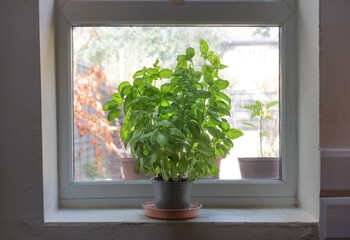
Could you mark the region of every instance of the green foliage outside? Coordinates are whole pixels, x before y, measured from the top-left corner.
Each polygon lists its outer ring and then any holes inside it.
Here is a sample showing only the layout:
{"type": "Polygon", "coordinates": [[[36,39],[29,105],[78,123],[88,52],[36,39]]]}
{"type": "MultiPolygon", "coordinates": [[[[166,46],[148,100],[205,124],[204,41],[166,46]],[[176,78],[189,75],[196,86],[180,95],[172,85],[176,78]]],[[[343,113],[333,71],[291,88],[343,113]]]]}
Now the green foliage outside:
{"type": "Polygon", "coordinates": [[[242,123],[249,126],[250,126],[254,128],[258,128],[259,132],[260,148],[260,156],[264,158],[263,150],[262,141],[263,143],[263,138],[268,136],[268,132],[264,129],[264,120],[270,119],[272,121],[273,117],[269,115],[268,110],[271,107],[279,103],[278,101],[274,101],[270,102],[265,105],[260,101],[258,100],[257,99],[256,104],[243,106],[243,108],[247,109],[251,111],[252,111],[250,119],[253,120],[251,119],[257,118],[259,122],[259,126],[256,126],[250,123],[242,123]]]}
{"type": "Polygon", "coordinates": [[[256,27],[253,33],[253,35],[260,35],[265,38],[270,37],[270,32],[272,28],[273,27],[256,27]]]}
{"type": "MultiPolygon", "coordinates": [[[[232,140],[244,135],[240,130],[231,128],[225,117],[230,115],[231,99],[221,91],[228,87],[229,82],[219,77],[219,71],[227,67],[221,63],[221,59],[210,50],[207,43],[201,39],[199,46],[202,66],[198,68],[194,62],[195,50],[190,47],[186,49],[185,54],[178,55],[176,59],[176,66],[172,68],[160,68],[158,59],[150,68],[144,67],[134,73],[132,86],[128,81],[120,83],[117,91],[110,100],[104,104],[103,110],[110,111],[107,118],[111,121],[119,116],[122,109],[126,113],[120,135],[125,145],[130,144],[133,155],[139,157],[135,166],[135,172],[142,171],[146,176],[149,172],[161,179],[167,181],[180,181],[198,179],[209,174],[216,176],[217,169],[214,163],[216,156],[220,155],[225,158],[233,146],[232,140]]],[[[169,56],[174,56],[172,51],[169,56]]]]}
{"type": "MultiPolygon", "coordinates": [[[[104,171],[98,171],[98,166],[97,162],[94,162],[88,161],[83,164],[83,168],[82,171],[85,175],[87,179],[104,179],[109,176],[107,176],[105,175],[104,171]]],[[[103,161],[103,167],[105,167],[105,163],[103,161]]]]}
{"type": "MultiPolygon", "coordinates": [[[[198,42],[202,35],[206,36],[216,45],[211,46],[215,49],[221,49],[220,40],[226,32],[218,28],[201,28],[201,32],[195,27],[101,27],[97,28],[74,28],[75,35],[82,35],[86,39],[90,39],[86,43],[84,51],[77,51],[77,58],[88,64],[95,65],[101,70],[106,73],[114,73],[110,77],[120,82],[120,77],[119,73],[122,69],[118,69],[116,65],[110,64],[114,62],[119,65],[120,58],[124,59],[125,72],[125,76],[132,76],[130,75],[143,65],[136,64],[152,64],[155,59],[160,59],[164,68],[170,68],[175,62],[176,59],[170,57],[178,55],[186,49],[186,42],[198,42]],[[120,50],[125,48],[125,52],[120,50]]],[[[78,49],[77,45],[75,49],[78,49]]]]}

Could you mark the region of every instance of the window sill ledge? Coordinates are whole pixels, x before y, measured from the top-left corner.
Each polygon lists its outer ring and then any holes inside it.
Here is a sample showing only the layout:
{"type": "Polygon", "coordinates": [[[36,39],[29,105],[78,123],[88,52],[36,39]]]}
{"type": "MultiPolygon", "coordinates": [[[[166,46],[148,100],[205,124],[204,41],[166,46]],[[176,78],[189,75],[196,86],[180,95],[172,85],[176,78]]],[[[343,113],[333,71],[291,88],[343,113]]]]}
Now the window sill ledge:
{"type": "Polygon", "coordinates": [[[88,239],[114,239],[116,235],[120,239],[127,239],[131,240],[144,238],[149,239],[149,235],[154,239],[217,239],[228,240],[235,239],[246,240],[259,239],[263,240],[284,239],[318,239],[319,231],[318,220],[302,209],[201,209],[197,218],[186,220],[159,220],[146,217],[142,209],[93,209],[75,210],[63,209],[57,211],[48,218],[45,225],[49,228],[57,228],[64,229],[70,233],[75,233],[81,236],[83,230],[84,234],[90,231],[91,235],[88,239]]]}
{"type": "Polygon", "coordinates": [[[269,224],[284,225],[297,224],[313,226],[313,225],[318,226],[318,220],[302,209],[269,209],[251,208],[247,209],[243,208],[227,209],[219,209],[201,209],[197,217],[189,220],[160,220],[149,218],[147,217],[142,209],[59,209],[51,213],[45,220],[45,224],[72,223],[97,223],[134,224],[169,224],[169,222],[176,223],[182,223],[186,222],[220,224],[227,224],[225,223],[235,224],[264,225],[269,224]]]}

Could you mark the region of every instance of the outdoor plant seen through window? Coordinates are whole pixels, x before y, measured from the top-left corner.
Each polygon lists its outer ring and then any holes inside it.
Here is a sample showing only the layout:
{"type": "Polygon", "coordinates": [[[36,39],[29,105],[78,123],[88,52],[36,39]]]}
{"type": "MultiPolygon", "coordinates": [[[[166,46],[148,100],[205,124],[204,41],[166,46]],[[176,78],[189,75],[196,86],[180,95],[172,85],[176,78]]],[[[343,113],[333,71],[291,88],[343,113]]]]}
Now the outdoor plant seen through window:
{"type": "Polygon", "coordinates": [[[175,61],[177,56],[184,53],[187,47],[193,47],[196,51],[193,63],[197,68],[204,64],[200,61],[199,40],[204,39],[227,68],[221,70],[221,78],[230,82],[229,87],[224,90],[225,94],[230,97],[231,107],[230,115],[226,118],[232,127],[242,130],[244,135],[234,141],[234,146],[225,159],[218,157],[215,162],[219,172],[216,177],[208,175],[204,180],[212,178],[225,179],[280,179],[279,168],[280,160],[280,88],[279,27],[73,27],[73,90],[74,104],[73,108],[74,116],[74,171],[76,180],[106,179],[121,179],[125,180],[146,179],[153,177],[135,173],[134,168],[136,160],[131,154],[129,147],[125,147],[120,135],[124,116],[123,111],[116,120],[108,122],[107,118],[108,112],[103,111],[103,106],[117,90],[118,84],[124,81],[129,81],[132,85],[134,73],[143,67],[150,68],[158,58],[160,68],[171,68],[176,65],[175,61]]]}

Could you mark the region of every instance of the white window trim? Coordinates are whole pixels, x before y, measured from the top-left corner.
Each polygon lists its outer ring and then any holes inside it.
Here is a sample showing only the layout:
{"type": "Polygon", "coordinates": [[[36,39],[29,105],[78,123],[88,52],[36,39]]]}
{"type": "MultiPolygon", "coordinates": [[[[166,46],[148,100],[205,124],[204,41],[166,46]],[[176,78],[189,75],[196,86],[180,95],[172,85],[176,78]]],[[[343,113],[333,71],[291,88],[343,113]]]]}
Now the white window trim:
{"type": "Polygon", "coordinates": [[[281,180],[209,180],[194,184],[192,198],[207,206],[274,206],[295,207],[297,203],[296,193],[297,181],[297,143],[296,78],[295,13],[293,0],[248,0],[204,1],[188,0],[182,5],[171,5],[169,1],[161,0],[120,1],[116,0],[103,1],[93,0],[67,0],[58,7],[56,15],[57,32],[56,30],[57,70],[58,123],[59,187],[60,206],[69,207],[134,206],[153,199],[153,190],[149,181],[73,181],[73,146],[72,142],[73,124],[72,112],[71,33],[72,26],[105,25],[146,25],[174,24],[185,25],[189,24],[224,25],[231,25],[280,26],[281,32],[280,50],[281,68],[281,92],[280,107],[282,154],[281,180]]]}

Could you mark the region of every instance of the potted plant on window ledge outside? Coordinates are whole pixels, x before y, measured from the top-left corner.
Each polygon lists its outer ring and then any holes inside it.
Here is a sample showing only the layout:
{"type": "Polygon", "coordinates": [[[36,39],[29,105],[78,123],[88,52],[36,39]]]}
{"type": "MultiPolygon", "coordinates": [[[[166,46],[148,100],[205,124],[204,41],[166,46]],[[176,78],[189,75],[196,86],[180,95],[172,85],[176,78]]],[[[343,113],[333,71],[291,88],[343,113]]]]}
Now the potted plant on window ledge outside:
{"type": "MultiPolygon", "coordinates": [[[[200,49],[203,66],[197,71],[192,60],[196,52],[192,47],[187,48],[185,54],[177,56],[177,64],[174,70],[160,68],[158,59],[151,68],[144,67],[133,75],[133,85],[126,81],[119,84],[118,91],[109,101],[105,103],[103,109],[110,111],[107,118],[111,121],[120,115],[122,104],[125,115],[121,132],[121,137],[125,145],[130,144],[132,156],[137,156],[135,167],[136,172],[142,171],[147,177],[150,172],[156,177],[152,180],[155,197],[155,209],[165,210],[170,209],[191,209],[191,198],[192,180],[199,180],[201,176],[205,177],[209,174],[216,176],[218,170],[215,164],[216,157],[220,155],[225,158],[233,146],[232,140],[243,135],[242,131],[232,128],[224,117],[230,115],[230,98],[220,91],[228,87],[229,81],[219,78],[219,70],[226,68],[217,56],[209,49],[208,45],[204,40],[200,40],[200,49]]],[[[175,217],[167,215],[157,217],[164,218],[188,218],[184,215],[175,217]]]]}
{"type": "MultiPolygon", "coordinates": [[[[126,146],[124,147],[123,147],[122,151],[118,152],[118,155],[116,159],[113,159],[114,164],[118,164],[120,167],[120,175],[123,180],[148,180],[152,177],[155,177],[153,176],[145,176],[145,175],[141,173],[137,173],[134,171],[134,167],[137,161],[137,157],[132,156],[130,150],[131,149],[126,146]]],[[[117,121],[117,125],[122,127],[125,116],[122,111],[118,117],[113,120],[117,121]]]]}
{"type": "Polygon", "coordinates": [[[275,179],[279,178],[279,167],[280,157],[265,157],[263,149],[263,138],[268,136],[268,132],[264,128],[264,120],[270,119],[270,120],[274,119],[268,114],[268,109],[277,104],[278,104],[278,101],[273,101],[264,105],[261,101],[257,100],[256,104],[244,106],[242,107],[251,111],[252,111],[250,120],[257,118],[260,125],[256,126],[250,123],[242,123],[244,124],[258,129],[259,133],[259,141],[260,145],[259,152],[260,157],[250,157],[238,158],[241,174],[241,178],[256,178],[254,179],[263,178],[270,178],[275,179]]]}
{"type": "Polygon", "coordinates": [[[121,171],[122,179],[125,180],[146,180],[151,178],[151,176],[145,176],[144,174],[135,172],[134,167],[137,162],[137,158],[132,156],[130,153],[130,156],[120,158],[121,164],[121,171]]]}

